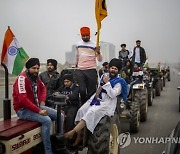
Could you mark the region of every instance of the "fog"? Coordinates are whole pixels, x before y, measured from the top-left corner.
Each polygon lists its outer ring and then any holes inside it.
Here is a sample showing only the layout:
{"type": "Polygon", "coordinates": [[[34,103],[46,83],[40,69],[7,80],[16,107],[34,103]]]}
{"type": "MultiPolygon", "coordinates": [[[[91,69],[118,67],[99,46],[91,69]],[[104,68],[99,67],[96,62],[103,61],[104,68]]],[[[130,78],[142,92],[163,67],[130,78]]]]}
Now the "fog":
{"type": "MultiPolygon", "coordinates": [[[[22,47],[23,47],[30,57],[38,57],[41,62],[45,62],[49,58],[56,58],[60,64],[65,62],[65,52],[70,51],[73,44],[74,44],[81,39],[79,32],[80,27],[85,26],[89,26],[91,29],[91,39],[96,42],[96,38],[94,35],[96,31],[95,9],[95,0],[0,0],[0,46],[2,47],[5,31],[9,25],[22,47]]],[[[141,44],[145,49],[150,62],[155,63],[159,61],[163,63],[180,62],[180,51],[179,53],[180,45],[180,0],[122,0],[106,0],[108,15],[102,22],[102,27],[100,33],[100,41],[103,41],[113,43],[116,47],[116,56],[120,48],[120,44],[125,43],[127,44],[127,49],[131,49],[135,46],[135,42],[138,38],[142,41],[141,44]]]]}

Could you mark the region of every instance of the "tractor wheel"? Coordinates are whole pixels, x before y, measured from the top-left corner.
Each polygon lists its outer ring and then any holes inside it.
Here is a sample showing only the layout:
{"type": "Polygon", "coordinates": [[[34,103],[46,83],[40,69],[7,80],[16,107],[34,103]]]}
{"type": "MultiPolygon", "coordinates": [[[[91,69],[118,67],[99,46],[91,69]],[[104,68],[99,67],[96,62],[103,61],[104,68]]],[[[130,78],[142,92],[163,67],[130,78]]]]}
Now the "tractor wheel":
{"type": "Polygon", "coordinates": [[[147,120],[147,116],[148,106],[147,93],[147,89],[142,89],[144,90],[140,90],[136,91],[135,95],[135,99],[138,103],[139,101],[140,107],[140,121],[143,122],[147,120]]]}
{"type": "Polygon", "coordinates": [[[137,133],[139,131],[140,119],[140,107],[138,102],[134,101],[132,101],[130,107],[130,121],[129,119],[130,125],[130,132],[135,133],[137,133]]]}
{"type": "Polygon", "coordinates": [[[118,142],[118,137],[120,133],[120,125],[119,117],[116,113],[112,118],[106,117],[105,117],[99,122],[94,131],[92,135],[92,133],[89,133],[88,150],[88,154],[119,154],[120,152],[120,148],[118,142]]]}
{"type": "Polygon", "coordinates": [[[152,87],[149,87],[148,90],[148,106],[152,106],[153,100],[153,91],[152,87]]]}
{"type": "Polygon", "coordinates": [[[161,92],[161,84],[159,80],[158,80],[155,86],[155,88],[156,96],[160,96],[161,92]]]}

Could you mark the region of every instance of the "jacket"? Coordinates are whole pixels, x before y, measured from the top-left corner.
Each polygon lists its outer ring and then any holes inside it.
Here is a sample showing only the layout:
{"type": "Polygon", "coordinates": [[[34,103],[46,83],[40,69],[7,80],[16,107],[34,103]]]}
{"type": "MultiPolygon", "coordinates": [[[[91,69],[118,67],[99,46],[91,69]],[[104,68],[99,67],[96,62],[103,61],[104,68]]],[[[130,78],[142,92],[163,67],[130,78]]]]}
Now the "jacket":
{"type": "Polygon", "coordinates": [[[79,86],[77,86],[77,85],[73,83],[70,87],[64,87],[66,86],[62,87],[61,86],[60,93],[65,95],[69,97],[68,101],[67,99],[66,101],[68,106],[74,106],[79,107],[80,104],[79,99],[79,94],[80,96],[79,91],[79,86]]]}
{"type": "MultiPolygon", "coordinates": [[[[40,109],[36,104],[34,100],[34,98],[31,81],[30,80],[28,77],[26,72],[22,72],[17,78],[13,86],[13,103],[14,109],[17,113],[21,108],[25,108],[31,111],[38,113],[40,110],[40,109]]],[[[42,101],[45,101],[46,97],[46,88],[45,86],[39,78],[38,77],[37,82],[38,91],[37,95],[39,103],[42,101]]]]}
{"type": "MultiPolygon", "coordinates": [[[[143,63],[145,63],[146,59],[146,55],[145,51],[143,47],[140,47],[140,61],[141,65],[143,63]]],[[[133,50],[132,62],[134,63],[135,61],[135,54],[136,46],[133,50]]]]}
{"type": "Polygon", "coordinates": [[[58,89],[60,85],[60,77],[59,73],[55,71],[51,78],[50,77],[47,71],[40,73],[39,78],[40,76],[41,81],[45,84],[47,91],[47,97],[51,96],[54,92],[58,91],[58,89]]]}

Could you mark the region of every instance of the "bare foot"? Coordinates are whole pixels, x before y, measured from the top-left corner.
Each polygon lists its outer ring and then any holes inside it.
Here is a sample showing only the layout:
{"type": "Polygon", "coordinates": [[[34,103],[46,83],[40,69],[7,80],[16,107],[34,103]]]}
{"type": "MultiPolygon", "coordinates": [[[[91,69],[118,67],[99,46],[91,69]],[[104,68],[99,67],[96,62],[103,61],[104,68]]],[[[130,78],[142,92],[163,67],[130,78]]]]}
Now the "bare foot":
{"type": "Polygon", "coordinates": [[[74,129],[64,134],[64,137],[67,139],[72,139],[73,136],[76,132],[74,129]]]}

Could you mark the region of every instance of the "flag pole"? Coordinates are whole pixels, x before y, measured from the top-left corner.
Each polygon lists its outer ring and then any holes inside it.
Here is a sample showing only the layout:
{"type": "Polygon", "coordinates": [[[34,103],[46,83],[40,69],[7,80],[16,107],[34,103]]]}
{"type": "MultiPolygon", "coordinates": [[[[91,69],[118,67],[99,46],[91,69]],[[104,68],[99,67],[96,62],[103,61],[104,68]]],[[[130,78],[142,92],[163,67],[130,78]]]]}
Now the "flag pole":
{"type": "Polygon", "coordinates": [[[97,34],[96,47],[100,46],[99,45],[99,41],[100,35],[100,30],[98,26],[97,30],[97,34]]]}
{"type": "Polygon", "coordinates": [[[100,29],[98,27],[97,31],[97,35],[96,46],[97,48],[99,46],[99,42],[100,34],[100,29]]]}
{"type": "MultiPolygon", "coordinates": [[[[97,24],[97,34],[96,47],[100,46],[99,45],[100,33],[100,25],[101,27],[100,18],[100,9],[98,9],[98,14],[97,12],[98,17],[97,24]]],[[[100,5],[100,1],[98,1],[98,6],[97,4],[98,8],[99,8],[101,4],[100,5]]]]}

